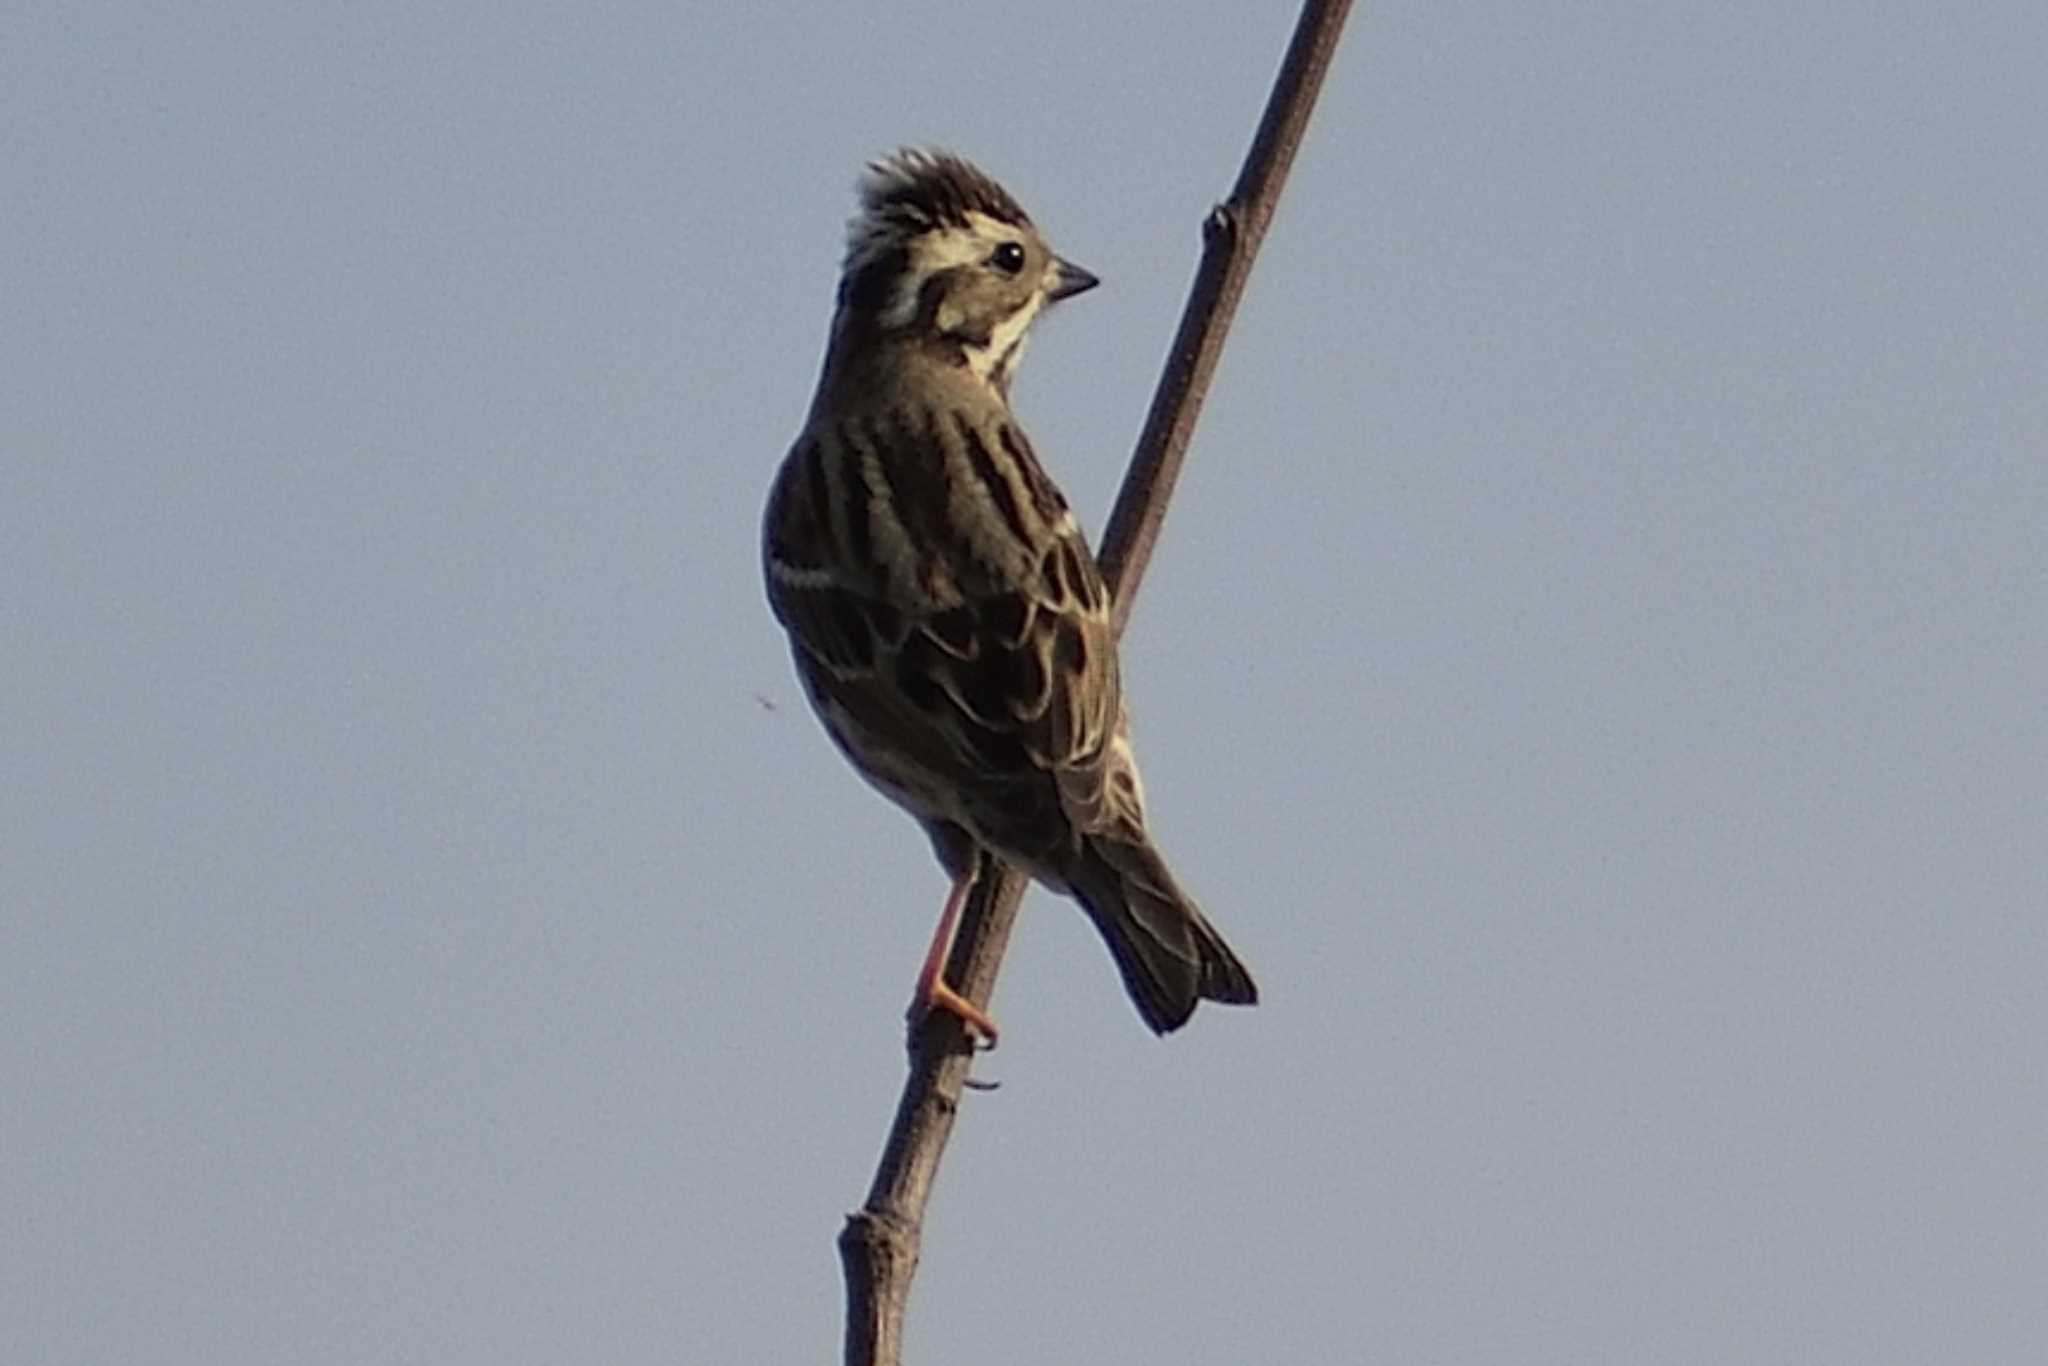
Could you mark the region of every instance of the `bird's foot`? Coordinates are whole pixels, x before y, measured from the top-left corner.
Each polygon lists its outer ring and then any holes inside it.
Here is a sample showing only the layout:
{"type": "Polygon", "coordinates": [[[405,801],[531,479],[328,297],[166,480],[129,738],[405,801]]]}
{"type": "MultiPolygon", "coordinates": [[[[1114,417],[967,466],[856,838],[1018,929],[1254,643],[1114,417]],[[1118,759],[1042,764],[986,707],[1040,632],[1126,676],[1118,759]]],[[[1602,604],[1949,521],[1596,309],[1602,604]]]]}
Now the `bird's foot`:
{"type": "Polygon", "coordinates": [[[999,1029],[994,1018],[956,991],[940,977],[934,976],[929,982],[920,982],[919,988],[906,1012],[906,1022],[914,1034],[934,1010],[942,1010],[953,1015],[961,1021],[976,1051],[987,1051],[996,1048],[999,1037],[999,1029]]]}

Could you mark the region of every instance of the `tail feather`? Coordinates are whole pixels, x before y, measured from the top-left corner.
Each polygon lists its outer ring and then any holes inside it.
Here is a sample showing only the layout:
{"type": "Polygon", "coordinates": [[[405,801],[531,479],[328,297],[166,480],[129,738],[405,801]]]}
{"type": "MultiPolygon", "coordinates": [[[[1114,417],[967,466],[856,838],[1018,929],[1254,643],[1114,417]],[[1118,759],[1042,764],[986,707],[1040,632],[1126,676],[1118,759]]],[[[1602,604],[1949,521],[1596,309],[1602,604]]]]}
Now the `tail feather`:
{"type": "Polygon", "coordinates": [[[1171,877],[1159,855],[1148,845],[1091,839],[1070,884],[1105,939],[1138,1012],[1155,1032],[1163,1034],[1183,1026],[1201,998],[1229,1004],[1255,1005],[1258,993],[1247,969],[1171,877]]]}

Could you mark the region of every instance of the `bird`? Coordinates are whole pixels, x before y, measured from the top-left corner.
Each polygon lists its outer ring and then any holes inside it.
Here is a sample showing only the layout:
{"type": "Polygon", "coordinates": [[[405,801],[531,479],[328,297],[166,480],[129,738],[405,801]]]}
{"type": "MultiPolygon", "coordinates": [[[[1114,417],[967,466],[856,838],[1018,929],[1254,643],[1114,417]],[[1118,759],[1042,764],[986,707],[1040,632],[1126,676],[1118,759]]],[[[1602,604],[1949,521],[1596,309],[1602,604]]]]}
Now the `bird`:
{"type": "Polygon", "coordinates": [[[1254,1005],[1258,993],[1248,970],[1179,885],[1150,837],[1121,685],[1109,590],[1082,531],[1011,409],[1010,391],[1028,332],[1043,311],[1097,286],[1097,276],[1057,254],[1010,192],[974,165],[948,151],[907,148],[870,162],[860,179],[822,372],[804,425],[775,474],[763,520],[763,567],[769,606],[788,636],[801,686],[828,733],[858,773],[922,824],[951,885],[907,1011],[913,1029],[935,1009],[954,1013],[985,1047],[997,1042],[997,1022],[943,980],[961,909],[985,857],[997,857],[1078,902],[1102,936],[1142,1021],[1162,1036],[1186,1023],[1199,1000],[1254,1005]]]}

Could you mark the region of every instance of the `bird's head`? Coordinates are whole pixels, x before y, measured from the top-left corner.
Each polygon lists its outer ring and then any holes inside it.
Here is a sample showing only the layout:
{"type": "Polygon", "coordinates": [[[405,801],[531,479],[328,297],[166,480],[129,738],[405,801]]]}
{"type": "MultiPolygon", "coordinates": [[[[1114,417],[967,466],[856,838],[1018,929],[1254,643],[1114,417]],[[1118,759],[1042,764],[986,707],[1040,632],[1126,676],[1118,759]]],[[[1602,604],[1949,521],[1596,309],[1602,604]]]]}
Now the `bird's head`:
{"type": "Polygon", "coordinates": [[[955,348],[974,374],[1006,392],[1029,327],[1044,307],[1097,285],[1096,276],[1056,255],[1009,192],[970,163],[943,152],[906,150],[872,163],[860,184],[860,210],[849,223],[849,247],[839,292],[839,331],[857,329],[864,335],[906,334],[955,348]]]}

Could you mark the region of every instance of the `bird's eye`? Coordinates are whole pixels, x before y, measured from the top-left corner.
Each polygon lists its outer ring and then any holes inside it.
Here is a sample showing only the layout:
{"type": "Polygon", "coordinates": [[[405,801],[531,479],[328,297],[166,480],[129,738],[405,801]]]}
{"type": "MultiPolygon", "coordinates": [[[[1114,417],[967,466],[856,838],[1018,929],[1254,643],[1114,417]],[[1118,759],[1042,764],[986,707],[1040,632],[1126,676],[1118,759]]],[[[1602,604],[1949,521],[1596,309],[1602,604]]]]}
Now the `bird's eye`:
{"type": "Polygon", "coordinates": [[[1027,254],[1021,244],[1011,241],[1003,243],[996,247],[989,258],[989,263],[1007,275],[1016,275],[1024,268],[1027,254]]]}

